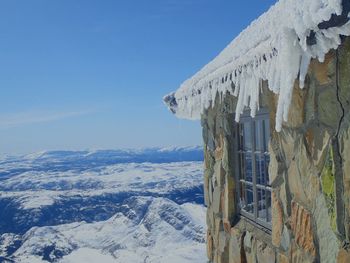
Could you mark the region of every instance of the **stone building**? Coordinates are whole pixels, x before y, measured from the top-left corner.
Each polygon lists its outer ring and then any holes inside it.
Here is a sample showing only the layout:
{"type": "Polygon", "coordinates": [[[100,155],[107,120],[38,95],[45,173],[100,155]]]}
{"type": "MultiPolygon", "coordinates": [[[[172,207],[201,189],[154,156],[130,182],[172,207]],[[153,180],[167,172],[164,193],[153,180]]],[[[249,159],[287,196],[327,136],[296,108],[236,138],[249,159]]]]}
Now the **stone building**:
{"type": "Polygon", "coordinates": [[[349,0],[281,0],[255,21],[225,48],[217,57],[191,78],[183,83],[177,91],[164,97],[164,101],[177,117],[191,119],[200,119],[202,124],[205,157],[204,172],[205,203],[207,207],[207,254],[210,262],[331,262],[350,262],[350,43],[349,0]]]}

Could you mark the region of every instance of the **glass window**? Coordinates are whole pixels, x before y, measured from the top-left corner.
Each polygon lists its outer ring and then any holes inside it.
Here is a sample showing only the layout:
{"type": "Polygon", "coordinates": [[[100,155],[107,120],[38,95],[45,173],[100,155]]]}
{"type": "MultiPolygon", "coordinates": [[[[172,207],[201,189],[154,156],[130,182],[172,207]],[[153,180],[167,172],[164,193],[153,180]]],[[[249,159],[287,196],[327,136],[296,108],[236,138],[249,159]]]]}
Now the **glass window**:
{"type": "Polygon", "coordinates": [[[241,214],[247,217],[257,223],[271,229],[271,186],[269,181],[268,168],[270,158],[268,148],[269,140],[270,136],[269,117],[268,113],[259,112],[255,118],[247,117],[242,118],[238,126],[238,151],[240,190],[240,204],[241,214]]]}

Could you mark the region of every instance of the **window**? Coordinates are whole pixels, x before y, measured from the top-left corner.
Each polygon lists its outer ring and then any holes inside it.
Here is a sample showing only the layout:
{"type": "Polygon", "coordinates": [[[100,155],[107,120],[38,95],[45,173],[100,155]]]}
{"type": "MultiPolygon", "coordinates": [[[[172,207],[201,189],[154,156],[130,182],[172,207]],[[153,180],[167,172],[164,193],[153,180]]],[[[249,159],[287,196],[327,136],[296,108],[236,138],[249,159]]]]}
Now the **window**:
{"type": "Polygon", "coordinates": [[[237,127],[238,131],[238,142],[239,184],[239,205],[241,215],[250,219],[256,223],[265,227],[271,229],[271,188],[268,171],[268,166],[270,159],[268,148],[268,144],[270,135],[269,116],[267,112],[262,110],[253,118],[246,114],[243,115],[237,127]]]}

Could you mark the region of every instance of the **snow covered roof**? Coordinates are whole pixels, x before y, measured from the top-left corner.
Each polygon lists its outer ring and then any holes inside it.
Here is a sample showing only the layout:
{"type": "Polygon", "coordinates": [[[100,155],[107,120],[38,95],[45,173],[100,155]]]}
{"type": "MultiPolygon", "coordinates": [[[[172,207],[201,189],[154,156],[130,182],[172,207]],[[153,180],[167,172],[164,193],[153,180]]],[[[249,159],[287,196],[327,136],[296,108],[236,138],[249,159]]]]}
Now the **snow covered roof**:
{"type": "Polygon", "coordinates": [[[164,97],[164,101],[168,107],[177,117],[196,120],[200,118],[202,112],[213,104],[217,91],[221,97],[228,92],[238,98],[236,113],[237,122],[245,106],[250,106],[252,118],[259,107],[259,92],[261,80],[267,80],[272,91],[279,95],[276,118],[276,130],[280,131],[282,124],[282,120],[287,121],[288,112],[291,101],[291,95],[295,80],[299,77],[301,89],[304,85],[304,81],[311,58],[317,58],[320,62],[324,61],[325,54],[331,49],[336,49],[341,43],[340,35],[350,36],[350,25],[349,18],[350,0],[280,0],[247,28],[236,38],[213,60],[192,77],[184,82],[177,91],[164,97]]]}

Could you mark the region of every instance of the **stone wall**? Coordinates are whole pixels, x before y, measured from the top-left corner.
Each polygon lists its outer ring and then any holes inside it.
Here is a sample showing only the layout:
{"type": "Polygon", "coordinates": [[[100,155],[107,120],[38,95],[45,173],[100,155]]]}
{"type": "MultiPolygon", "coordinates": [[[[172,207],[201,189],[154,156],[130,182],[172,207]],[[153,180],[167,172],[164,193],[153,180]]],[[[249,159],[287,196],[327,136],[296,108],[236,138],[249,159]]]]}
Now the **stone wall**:
{"type": "Polygon", "coordinates": [[[301,90],[297,82],[293,94],[288,123],[284,123],[281,132],[277,133],[274,129],[277,97],[267,89],[267,83],[263,83],[260,105],[270,110],[271,138],[269,148],[271,159],[269,167],[272,189],[272,231],[255,226],[239,215],[237,201],[235,171],[237,164],[235,153],[236,142],[234,124],[235,97],[228,95],[222,99],[217,96],[215,105],[203,114],[202,119],[205,159],[204,185],[205,189],[205,202],[207,206],[207,254],[211,262],[331,262],[350,262],[349,242],[350,230],[350,39],[345,39],[338,50],[329,52],[323,64],[312,60],[307,77],[305,89],[301,90]]]}

